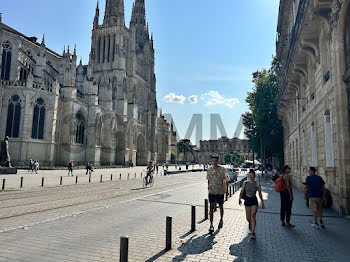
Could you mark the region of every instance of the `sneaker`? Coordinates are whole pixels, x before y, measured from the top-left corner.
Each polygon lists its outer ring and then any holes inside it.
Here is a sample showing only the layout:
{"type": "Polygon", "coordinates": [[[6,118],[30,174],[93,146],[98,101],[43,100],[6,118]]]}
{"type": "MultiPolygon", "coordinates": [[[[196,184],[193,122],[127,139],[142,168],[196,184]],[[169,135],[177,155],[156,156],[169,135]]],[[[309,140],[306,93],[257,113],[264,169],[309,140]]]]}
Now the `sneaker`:
{"type": "Polygon", "coordinates": [[[256,239],[256,234],[255,233],[251,233],[250,238],[252,239],[256,239]]]}
{"type": "Polygon", "coordinates": [[[317,229],[319,229],[319,227],[318,223],[314,223],[311,225],[317,229]]]}
{"type": "Polygon", "coordinates": [[[323,221],[321,219],[320,224],[322,229],[325,229],[325,225],[323,221]]]}
{"type": "Polygon", "coordinates": [[[211,235],[214,231],[214,228],[212,224],[209,228],[209,232],[211,235]]]}
{"type": "Polygon", "coordinates": [[[223,226],[223,220],[220,220],[218,227],[220,230],[223,226]]]}

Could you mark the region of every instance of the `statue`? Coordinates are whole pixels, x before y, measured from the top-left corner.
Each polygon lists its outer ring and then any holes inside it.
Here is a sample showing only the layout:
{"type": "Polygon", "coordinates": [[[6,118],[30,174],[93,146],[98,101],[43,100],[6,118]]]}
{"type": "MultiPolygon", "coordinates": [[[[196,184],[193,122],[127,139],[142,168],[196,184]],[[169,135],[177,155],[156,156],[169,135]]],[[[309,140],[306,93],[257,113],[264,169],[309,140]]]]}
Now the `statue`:
{"type": "Polygon", "coordinates": [[[7,167],[11,167],[11,161],[8,149],[8,142],[9,138],[7,135],[4,140],[4,141],[1,142],[0,159],[0,165],[3,166],[7,167]]]}

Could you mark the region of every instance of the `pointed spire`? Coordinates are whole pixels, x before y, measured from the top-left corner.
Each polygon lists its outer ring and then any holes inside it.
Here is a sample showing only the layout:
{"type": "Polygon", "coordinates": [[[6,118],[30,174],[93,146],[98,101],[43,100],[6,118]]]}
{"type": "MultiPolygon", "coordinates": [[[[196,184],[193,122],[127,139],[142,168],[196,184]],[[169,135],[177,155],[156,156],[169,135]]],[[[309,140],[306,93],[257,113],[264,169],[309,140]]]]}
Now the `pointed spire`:
{"type": "Polygon", "coordinates": [[[93,25],[93,29],[96,29],[98,27],[99,23],[99,1],[97,0],[97,4],[95,14],[93,25]]]}
{"type": "Polygon", "coordinates": [[[146,17],[145,0],[135,0],[134,6],[131,18],[130,24],[130,28],[134,28],[136,31],[136,47],[142,49],[143,49],[145,42],[149,39],[148,26],[146,23],[146,17]]]}
{"type": "Polygon", "coordinates": [[[70,54],[70,51],[69,44],[67,48],[67,53],[70,54]]]}
{"type": "Polygon", "coordinates": [[[104,19],[103,25],[107,27],[118,26],[124,26],[125,24],[124,11],[124,0],[106,0],[105,14],[104,19]]]}
{"type": "Polygon", "coordinates": [[[74,44],[74,50],[73,55],[76,55],[76,44],[74,44]]]}
{"type": "Polygon", "coordinates": [[[80,66],[82,66],[82,57],[80,57],[79,67],[80,66]]]}
{"type": "Polygon", "coordinates": [[[45,34],[43,33],[41,45],[45,46],[45,34]]]}
{"type": "Polygon", "coordinates": [[[64,45],[63,54],[64,56],[66,52],[66,49],[64,45]]]}

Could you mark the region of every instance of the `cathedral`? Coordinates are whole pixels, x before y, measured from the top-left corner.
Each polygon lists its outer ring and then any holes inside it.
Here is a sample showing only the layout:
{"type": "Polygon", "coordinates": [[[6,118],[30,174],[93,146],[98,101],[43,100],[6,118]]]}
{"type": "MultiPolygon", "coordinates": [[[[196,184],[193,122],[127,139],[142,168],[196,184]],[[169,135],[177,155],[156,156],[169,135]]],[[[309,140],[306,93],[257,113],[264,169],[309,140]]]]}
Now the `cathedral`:
{"type": "Polygon", "coordinates": [[[150,159],[162,163],[170,160],[172,137],[174,133],[170,125],[158,111],[156,95],[156,83],[153,38],[149,31],[145,13],[145,0],[134,0],[129,28],[125,25],[124,10],[124,0],[106,0],[106,4],[103,25],[98,24],[100,15],[98,3],[93,23],[90,54],[88,66],[78,62],[76,48],[68,48],[59,54],[45,46],[45,36],[39,43],[36,37],[26,36],[0,21],[0,63],[0,138],[8,136],[12,163],[16,165],[25,165],[29,159],[39,160],[42,165],[66,165],[70,160],[82,163],[90,162],[96,165],[123,165],[129,162],[139,165],[146,165],[150,159]]]}

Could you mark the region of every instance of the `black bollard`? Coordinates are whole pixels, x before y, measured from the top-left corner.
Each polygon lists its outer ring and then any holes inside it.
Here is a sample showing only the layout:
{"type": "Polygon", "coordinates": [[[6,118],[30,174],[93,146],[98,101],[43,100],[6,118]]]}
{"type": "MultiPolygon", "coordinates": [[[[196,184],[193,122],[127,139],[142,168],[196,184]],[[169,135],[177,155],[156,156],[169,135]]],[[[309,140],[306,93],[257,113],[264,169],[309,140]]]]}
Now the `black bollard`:
{"type": "Polygon", "coordinates": [[[5,185],[6,181],[7,180],[3,179],[2,188],[2,190],[5,190],[5,185]]]}
{"type": "Polygon", "coordinates": [[[60,180],[60,185],[62,185],[62,183],[63,177],[61,175],[60,180]]]}
{"type": "Polygon", "coordinates": [[[113,178],[113,175],[111,174],[110,179],[112,182],[113,178]]]}
{"type": "Polygon", "coordinates": [[[141,171],[141,179],[143,175],[141,171]]]}
{"type": "Polygon", "coordinates": [[[100,183],[104,182],[103,181],[103,176],[101,174],[100,179],[100,183]]]}
{"type": "Polygon", "coordinates": [[[137,174],[135,172],[134,178],[136,179],[137,174]]]}
{"type": "Polygon", "coordinates": [[[168,251],[171,250],[172,238],[172,217],[166,217],[166,249],[164,250],[168,251]]]}
{"type": "Polygon", "coordinates": [[[89,174],[89,183],[91,183],[91,174],[89,174]]]}
{"type": "Polygon", "coordinates": [[[205,215],[204,219],[207,220],[208,218],[208,205],[209,207],[208,203],[208,199],[205,199],[204,204],[204,217],[205,215]]]}
{"type": "Polygon", "coordinates": [[[20,188],[24,187],[23,186],[23,177],[21,177],[20,184],[20,188]]]}
{"type": "Polygon", "coordinates": [[[129,172],[127,178],[129,181],[129,172]]]}
{"type": "Polygon", "coordinates": [[[120,179],[121,181],[121,176],[122,176],[120,173],[120,179]]]}
{"type": "Polygon", "coordinates": [[[78,176],[76,176],[76,181],[75,181],[77,185],[78,181],[78,176]]]}
{"type": "Polygon", "coordinates": [[[231,198],[232,196],[232,185],[230,185],[229,188],[229,194],[231,198]]]}
{"type": "Polygon", "coordinates": [[[128,262],[128,250],[129,238],[127,237],[121,237],[120,240],[120,262],[128,262]]]}
{"type": "Polygon", "coordinates": [[[196,218],[196,213],[195,206],[191,206],[191,232],[194,232],[196,229],[195,223],[196,219],[195,216],[196,218]]]}
{"type": "Polygon", "coordinates": [[[44,185],[44,177],[42,177],[41,187],[45,186],[44,185]]]}

